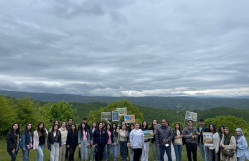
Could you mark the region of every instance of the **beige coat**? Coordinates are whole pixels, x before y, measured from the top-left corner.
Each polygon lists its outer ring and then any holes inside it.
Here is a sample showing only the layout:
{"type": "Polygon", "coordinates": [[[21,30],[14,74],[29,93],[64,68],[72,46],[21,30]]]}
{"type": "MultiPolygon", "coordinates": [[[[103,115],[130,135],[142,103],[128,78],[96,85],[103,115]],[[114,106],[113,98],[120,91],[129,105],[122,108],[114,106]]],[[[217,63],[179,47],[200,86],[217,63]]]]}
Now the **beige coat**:
{"type": "MultiPolygon", "coordinates": [[[[225,149],[234,149],[235,151],[236,147],[236,141],[234,136],[232,136],[230,140],[230,144],[229,145],[225,145],[225,149]]],[[[221,153],[220,154],[220,159],[223,161],[237,161],[236,153],[235,152],[233,157],[229,157],[225,156],[221,153]]],[[[224,144],[224,134],[220,143],[220,145],[224,144]]]]}

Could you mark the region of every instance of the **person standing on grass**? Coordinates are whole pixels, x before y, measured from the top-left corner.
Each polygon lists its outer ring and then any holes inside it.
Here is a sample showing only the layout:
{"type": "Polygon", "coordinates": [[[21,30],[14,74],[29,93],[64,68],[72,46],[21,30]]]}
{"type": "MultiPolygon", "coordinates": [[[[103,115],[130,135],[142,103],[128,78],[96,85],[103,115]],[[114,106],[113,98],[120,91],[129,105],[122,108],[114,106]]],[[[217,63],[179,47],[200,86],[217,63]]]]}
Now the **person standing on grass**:
{"type": "Polygon", "coordinates": [[[214,124],[210,124],[208,130],[208,132],[212,132],[213,142],[213,146],[208,146],[208,151],[209,157],[208,157],[210,161],[219,161],[219,156],[218,158],[219,154],[220,140],[219,134],[216,131],[215,125],[214,124]]]}
{"type": "Polygon", "coordinates": [[[102,161],[104,149],[107,144],[108,138],[107,132],[103,129],[103,122],[100,122],[98,125],[96,130],[94,131],[93,136],[93,144],[95,151],[95,161],[102,161]]]}
{"type": "Polygon", "coordinates": [[[95,152],[93,144],[93,134],[96,129],[97,125],[95,121],[94,123],[93,121],[92,126],[90,130],[90,161],[93,161],[95,157],[95,152]]]}
{"type": "Polygon", "coordinates": [[[221,154],[220,159],[223,161],[237,161],[236,152],[235,154],[236,146],[236,141],[235,137],[231,135],[228,127],[225,127],[224,130],[224,137],[223,135],[222,139],[220,143],[221,149],[221,154]],[[232,155],[226,155],[228,154],[224,151],[228,151],[226,150],[230,150],[230,154],[234,154],[232,155]]]}
{"type": "Polygon", "coordinates": [[[246,157],[248,161],[249,159],[249,155],[248,144],[246,139],[241,128],[237,128],[235,132],[236,132],[236,143],[237,141],[236,148],[237,146],[236,151],[236,155],[238,159],[238,161],[245,161],[245,159],[246,157]]]}
{"type": "MultiPolygon", "coordinates": [[[[149,147],[150,139],[146,138],[145,140],[144,138],[144,146],[142,150],[142,154],[141,161],[148,161],[149,157],[149,147]]],[[[144,131],[149,130],[147,121],[144,120],[142,123],[142,129],[141,127],[142,131],[144,131]]]]}
{"type": "Polygon", "coordinates": [[[197,144],[198,136],[195,134],[197,134],[197,130],[194,126],[193,128],[193,122],[192,120],[188,120],[188,125],[184,130],[184,132],[183,137],[185,138],[186,146],[188,161],[192,161],[191,152],[193,155],[193,161],[197,161],[197,144]]]}
{"type": "Polygon", "coordinates": [[[172,161],[171,150],[171,142],[174,136],[171,128],[169,127],[171,126],[167,126],[167,124],[166,119],[162,119],[161,123],[162,123],[160,127],[158,127],[155,135],[156,137],[156,141],[158,148],[159,146],[160,152],[160,161],[164,161],[164,156],[165,150],[168,158],[168,161],[172,161]]]}
{"type": "Polygon", "coordinates": [[[203,161],[209,161],[208,152],[208,147],[206,147],[204,146],[203,137],[203,132],[207,132],[208,129],[204,126],[204,119],[199,119],[199,127],[197,127],[198,143],[200,150],[203,161]]]}
{"type": "Polygon", "coordinates": [[[83,161],[83,160],[87,161],[88,159],[88,152],[90,144],[90,134],[89,130],[84,122],[82,122],[80,126],[82,127],[78,130],[78,139],[79,149],[81,152],[81,160],[83,161]]]}
{"type": "Polygon", "coordinates": [[[120,146],[121,155],[122,161],[126,161],[127,159],[127,135],[128,133],[126,129],[126,125],[124,123],[122,126],[122,129],[118,131],[119,136],[118,138],[120,146]]]}
{"type": "Polygon", "coordinates": [[[183,142],[182,137],[183,139],[183,133],[181,127],[182,126],[178,123],[175,123],[174,128],[174,132],[173,130],[174,136],[174,144],[173,142],[176,157],[176,161],[181,161],[182,159],[181,160],[182,156],[182,150],[183,142]]]}
{"type": "Polygon", "coordinates": [[[113,137],[111,129],[111,125],[109,124],[107,124],[106,127],[106,131],[108,135],[108,139],[107,146],[105,146],[104,155],[105,159],[104,157],[105,161],[109,161],[110,159],[110,152],[113,142],[113,137]]]}
{"type": "Polygon", "coordinates": [[[18,123],[14,123],[11,127],[10,131],[8,132],[6,137],[7,145],[7,151],[9,154],[11,158],[11,161],[15,161],[16,159],[16,155],[17,157],[20,141],[19,125],[18,123]]]}
{"type": "Polygon", "coordinates": [[[66,144],[68,149],[69,149],[69,161],[74,161],[74,156],[75,150],[78,144],[78,134],[77,129],[75,124],[71,124],[70,128],[68,132],[66,144]]]}
{"type": "MultiPolygon", "coordinates": [[[[130,145],[128,147],[129,156],[130,160],[128,161],[133,161],[134,157],[134,152],[130,145]]],[[[130,140],[130,134],[133,129],[134,129],[134,124],[130,124],[129,129],[128,136],[127,140],[128,138],[128,143],[130,144],[131,143],[130,140]]]]}
{"type": "Polygon", "coordinates": [[[68,131],[66,127],[66,123],[64,120],[61,124],[61,128],[59,128],[59,130],[61,134],[61,146],[59,150],[59,160],[61,161],[65,161],[66,149],[66,143],[68,132],[68,131]]]}
{"type": "Polygon", "coordinates": [[[32,150],[32,137],[33,139],[32,125],[31,123],[27,123],[24,130],[21,135],[21,145],[22,151],[23,161],[28,161],[29,159],[29,153],[31,148],[32,150]]]}
{"type": "Polygon", "coordinates": [[[50,156],[50,161],[59,161],[59,149],[61,145],[61,134],[59,130],[59,126],[57,124],[53,124],[55,125],[53,126],[51,132],[49,132],[48,139],[48,147],[50,151],[51,149],[50,156]]]}
{"type": "Polygon", "coordinates": [[[113,161],[117,161],[118,157],[119,146],[118,139],[118,132],[117,128],[118,128],[116,124],[114,122],[112,125],[112,132],[113,140],[112,149],[113,161]]]}
{"type": "MultiPolygon", "coordinates": [[[[68,132],[69,133],[71,129],[71,125],[73,124],[73,118],[70,118],[69,117],[68,122],[66,127],[68,132]]],[[[65,159],[68,160],[68,154],[69,148],[66,148],[66,150],[65,159]]]]}
{"type": "Polygon", "coordinates": [[[134,153],[134,161],[140,161],[140,158],[142,154],[142,149],[144,146],[144,134],[142,130],[140,129],[140,125],[137,121],[135,124],[135,129],[132,130],[129,137],[130,137],[131,148],[133,149],[134,153]]]}
{"type": "Polygon", "coordinates": [[[33,140],[33,149],[37,151],[37,156],[36,161],[43,161],[44,159],[44,155],[43,151],[45,147],[47,135],[48,135],[48,131],[45,128],[45,126],[43,122],[40,122],[38,125],[37,129],[38,130],[34,131],[33,140]]]}
{"type": "Polygon", "coordinates": [[[153,138],[151,139],[152,147],[154,161],[159,161],[160,159],[160,152],[159,148],[156,143],[155,139],[155,135],[158,127],[159,126],[157,122],[157,120],[153,120],[150,129],[151,130],[153,131],[153,138]]]}

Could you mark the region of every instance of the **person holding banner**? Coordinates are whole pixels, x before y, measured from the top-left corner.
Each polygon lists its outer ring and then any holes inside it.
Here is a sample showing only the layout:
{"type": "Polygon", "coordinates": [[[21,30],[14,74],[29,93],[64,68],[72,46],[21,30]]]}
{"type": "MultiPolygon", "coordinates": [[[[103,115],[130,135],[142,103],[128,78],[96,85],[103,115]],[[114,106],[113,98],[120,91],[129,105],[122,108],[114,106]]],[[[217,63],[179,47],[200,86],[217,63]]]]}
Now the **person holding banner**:
{"type": "Polygon", "coordinates": [[[140,158],[142,153],[142,149],[144,146],[144,134],[142,130],[140,129],[140,125],[137,121],[135,124],[135,129],[132,130],[130,134],[130,138],[131,148],[133,149],[134,153],[134,161],[140,161],[140,158]]]}
{"type": "Polygon", "coordinates": [[[245,159],[246,157],[249,161],[249,155],[248,144],[246,139],[241,128],[237,128],[236,131],[236,140],[237,144],[236,145],[237,149],[236,150],[236,154],[238,158],[238,161],[245,161],[245,159]]]}
{"type": "Polygon", "coordinates": [[[151,140],[152,145],[152,149],[153,153],[154,161],[159,161],[160,159],[160,153],[159,148],[156,143],[155,139],[155,135],[158,127],[159,126],[157,122],[157,120],[153,120],[152,123],[151,128],[150,126],[150,130],[153,130],[153,138],[151,140]]]}
{"type": "MultiPolygon", "coordinates": [[[[148,161],[149,155],[149,147],[150,139],[146,138],[144,140],[144,148],[142,150],[142,154],[141,161],[148,161]]],[[[149,130],[147,121],[144,120],[142,124],[142,129],[141,127],[142,131],[144,131],[149,130]]]]}
{"type": "Polygon", "coordinates": [[[194,126],[193,128],[193,122],[192,120],[188,120],[188,125],[184,130],[183,136],[185,139],[186,145],[186,149],[187,153],[188,161],[192,161],[191,152],[193,155],[193,161],[197,161],[197,140],[198,136],[195,134],[197,134],[197,130],[194,126]]]}
{"type": "Polygon", "coordinates": [[[168,161],[172,161],[171,150],[171,140],[172,140],[174,136],[171,128],[169,127],[171,126],[167,126],[166,119],[163,119],[162,122],[161,127],[158,127],[158,128],[155,135],[156,137],[156,142],[159,147],[160,151],[160,161],[164,161],[164,154],[166,150],[166,152],[168,157],[168,161]]]}
{"type": "Polygon", "coordinates": [[[219,161],[219,148],[220,144],[219,146],[220,140],[219,135],[216,131],[215,125],[214,124],[210,124],[209,127],[208,131],[212,133],[213,143],[213,145],[212,146],[208,146],[208,150],[209,158],[210,161],[219,161]]]}
{"type": "Polygon", "coordinates": [[[237,161],[236,152],[235,154],[236,146],[236,141],[235,137],[230,134],[229,129],[230,128],[226,127],[224,129],[224,136],[223,136],[221,141],[220,144],[221,148],[221,152],[220,159],[223,161],[237,161]]]}

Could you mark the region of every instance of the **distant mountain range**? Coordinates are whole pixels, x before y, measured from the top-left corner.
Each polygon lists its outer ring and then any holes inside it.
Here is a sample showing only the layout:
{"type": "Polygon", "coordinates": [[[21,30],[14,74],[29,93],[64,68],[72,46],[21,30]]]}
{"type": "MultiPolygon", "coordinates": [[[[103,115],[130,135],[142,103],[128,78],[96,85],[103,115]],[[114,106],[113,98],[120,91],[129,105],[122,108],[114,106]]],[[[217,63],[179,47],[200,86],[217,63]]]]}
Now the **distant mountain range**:
{"type": "Polygon", "coordinates": [[[155,97],[151,96],[147,97],[116,97],[94,96],[85,96],[69,94],[62,94],[40,93],[21,92],[17,91],[6,91],[0,90],[0,95],[4,95],[10,97],[19,98],[23,98],[27,95],[32,99],[47,102],[57,102],[61,101],[74,102],[86,103],[93,102],[109,103],[115,101],[123,99],[127,99],[132,103],[140,106],[158,108],[166,109],[193,110],[203,110],[212,108],[217,107],[231,107],[245,109],[249,109],[249,98],[240,98],[208,97],[155,97]]]}

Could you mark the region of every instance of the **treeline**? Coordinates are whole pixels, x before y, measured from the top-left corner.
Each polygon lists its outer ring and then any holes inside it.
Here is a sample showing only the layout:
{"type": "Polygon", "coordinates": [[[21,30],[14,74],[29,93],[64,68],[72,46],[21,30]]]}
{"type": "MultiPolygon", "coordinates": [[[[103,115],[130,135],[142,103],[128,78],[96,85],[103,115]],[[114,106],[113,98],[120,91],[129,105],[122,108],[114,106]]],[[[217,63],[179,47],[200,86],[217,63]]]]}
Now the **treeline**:
{"type": "Polygon", "coordinates": [[[27,95],[25,98],[21,99],[8,98],[0,95],[0,135],[5,135],[9,130],[11,126],[14,122],[18,122],[20,125],[20,127],[24,127],[24,126],[27,122],[31,122],[34,125],[33,128],[37,128],[38,123],[42,121],[42,123],[43,121],[47,127],[52,126],[53,121],[56,120],[62,121],[69,118],[76,118],[76,116],[77,110],[72,108],[72,105],[67,102],[49,103],[42,103],[37,101],[31,100],[27,95]]]}

